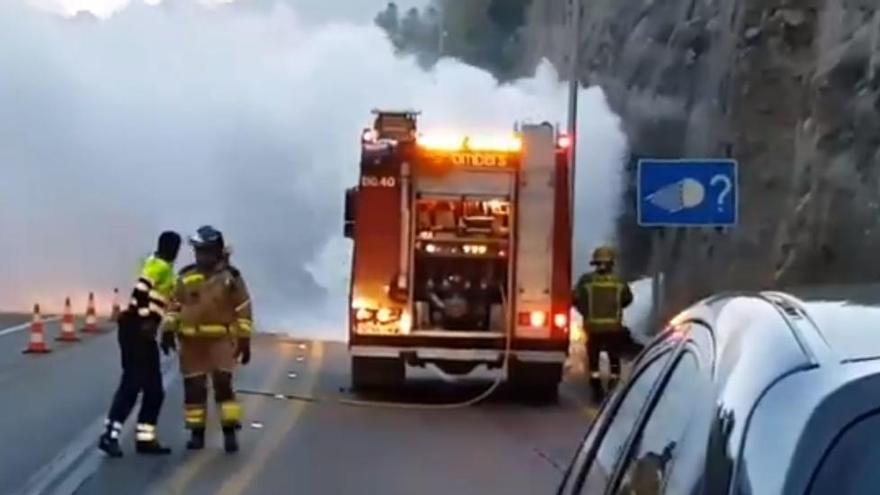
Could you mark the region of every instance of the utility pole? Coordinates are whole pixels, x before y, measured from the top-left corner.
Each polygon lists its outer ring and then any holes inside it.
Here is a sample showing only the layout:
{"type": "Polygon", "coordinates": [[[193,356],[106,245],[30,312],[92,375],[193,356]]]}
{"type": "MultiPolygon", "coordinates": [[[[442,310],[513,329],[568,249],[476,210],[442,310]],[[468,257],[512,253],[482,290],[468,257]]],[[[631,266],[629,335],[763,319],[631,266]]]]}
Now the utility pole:
{"type": "Polygon", "coordinates": [[[438,46],[438,58],[442,58],[445,54],[446,48],[446,39],[449,33],[442,26],[439,33],[438,46]]]}
{"type": "Polygon", "coordinates": [[[574,228],[576,164],[576,151],[578,138],[577,125],[577,111],[579,84],[578,72],[579,68],[580,40],[582,9],[582,0],[569,0],[569,30],[571,34],[570,46],[571,50],[569,57],[569,94],[568,117],[568,133],[570,140],[568,155],[569,171],[571,232],[574,237],[574,228]]]}
{"type": "Polygon", "coordinates": [[[438,10],[437,9],[439,22],[437,27],[438,31],[438,43],[437,47],[438,59],[443,57],[445,54],[447,49],[446,44],[448,33],[446,26],[446,19],[445,4],[441,4],[438,10]]]}

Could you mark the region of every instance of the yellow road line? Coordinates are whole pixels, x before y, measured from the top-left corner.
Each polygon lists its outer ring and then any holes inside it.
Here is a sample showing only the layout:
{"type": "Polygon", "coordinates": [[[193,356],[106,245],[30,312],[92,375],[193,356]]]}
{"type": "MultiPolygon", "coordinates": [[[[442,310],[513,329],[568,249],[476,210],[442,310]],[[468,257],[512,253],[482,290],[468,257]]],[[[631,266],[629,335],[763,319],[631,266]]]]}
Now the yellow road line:
{"type": "MultiPolygon", "coordinates": [[[[251,453],[247,464],[224,483],[217,495],[241,495],[285,439],[298,421],[308,404],[297,402],[288,402],[284,412],[279,413],[283,421],[266,432],[266,442],[259,444],[255,452],[251,453]]],[[[323,343],[314,341],[306,372],[305,381],[306,393],[310,393],[317,384],[320,369],[323,359],[323,343]]]]}
{"type": "MultiPolygon", "coordinates": [[[[176,469],[170,479],[160,485],[153,493],[174,495],[186,493],[186,489],[202,470],[220,456],[225,454],[215,449],[208,451],[202,451],[197,454],[192,452],[191,457],[176,469]]],[[[267,375],[263,383],[263,388],[268,389],[278,382],[285,371],[294,352],[282,346],[281,356],[267,375]]],[[[243,401],[245,416],[257,417],[266,404],[266,400],[258,400],[247,396],[243,401]]]]}
{"type": "Polygon", "coordinates": [[[598,414],[598,408],[591,406],[585,406],[582,408],[582,412],[586,418],[590,421],[594,420],[598,414]]]}

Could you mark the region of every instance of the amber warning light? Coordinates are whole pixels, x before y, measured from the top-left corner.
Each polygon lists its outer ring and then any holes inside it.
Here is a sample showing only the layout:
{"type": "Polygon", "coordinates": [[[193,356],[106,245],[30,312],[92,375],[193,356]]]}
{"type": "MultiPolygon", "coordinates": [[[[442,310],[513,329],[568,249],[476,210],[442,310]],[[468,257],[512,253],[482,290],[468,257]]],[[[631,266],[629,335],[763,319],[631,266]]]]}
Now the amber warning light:
{"type": "Polygon", "coordinates": [[[466,136],[446,134],[433,134],[429,135],[418,135],[417,144],[423,149],[431,151],[462,152],[466,151],[477,152],[493,152],[497,153],[522,151],[522,141],[517,135],[499,136],[466,136]]]}

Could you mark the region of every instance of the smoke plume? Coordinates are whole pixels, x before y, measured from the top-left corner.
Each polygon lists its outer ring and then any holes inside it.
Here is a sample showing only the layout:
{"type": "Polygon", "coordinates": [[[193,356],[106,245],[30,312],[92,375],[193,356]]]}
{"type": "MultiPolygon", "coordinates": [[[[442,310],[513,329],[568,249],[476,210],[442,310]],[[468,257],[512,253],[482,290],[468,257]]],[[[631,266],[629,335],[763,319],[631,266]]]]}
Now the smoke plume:
{"type": "MultiPolygon", "coordinates": [[[[241,268],[251,288],[261,328],[342,339],[350,244],[342,235],[342,201],[344,188],[356,182],[359,133],[374,107],[417,108],[423,111],[423,127],[459,127],[467,130],[510,129],[516,120],[565,122],[565,87],[549,64],[542,65],[533,78],[499,87],[489,74],[452,60],[443,60],[430,72],[422,71],[412,59],[395,57],[385,35],[368,21],[303,22],[293,4],[274,2],[263,8],[206,7],[190,0],[155,6],[133,1],[110,16],[61,16],[30,6],[5,2],[0,5],[0,269],[0,310],[24,310],[35,302],[56,310],[69,294],[82,307],[88,291],[95,291],[105,312],[112,287],[128,292],[138,260],[152,251],[157,233],[170,228],[188,234],[204,223],[221,228],[234,246],[233,262],[241,268]]],[[[581,94],[580,123],[578,258],[611,234],[620,186],[620,161],[624,140],[598,89],[581,94]]],[[[190,262],[185,250],[177,265],[190,262]]]]}

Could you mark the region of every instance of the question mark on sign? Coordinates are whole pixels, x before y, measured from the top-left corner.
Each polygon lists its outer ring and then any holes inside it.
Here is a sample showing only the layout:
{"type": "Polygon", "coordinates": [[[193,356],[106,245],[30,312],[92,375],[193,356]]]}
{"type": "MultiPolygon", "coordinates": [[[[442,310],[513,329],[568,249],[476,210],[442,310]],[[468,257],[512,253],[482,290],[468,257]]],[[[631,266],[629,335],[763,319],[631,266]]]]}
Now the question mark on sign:
{"type": "Polygon", "coordinates": [[[719,211],[723,209],[723,205],[725,198],[729,195],[732,188],[732,183],[731,179],[727,176],[722,174],[717,174],[711,178],[710,183],[711,186],[714,186],[719,183],[723,183],[723,189],[719,194],[717,198],[717,205],[719,211]]]}

